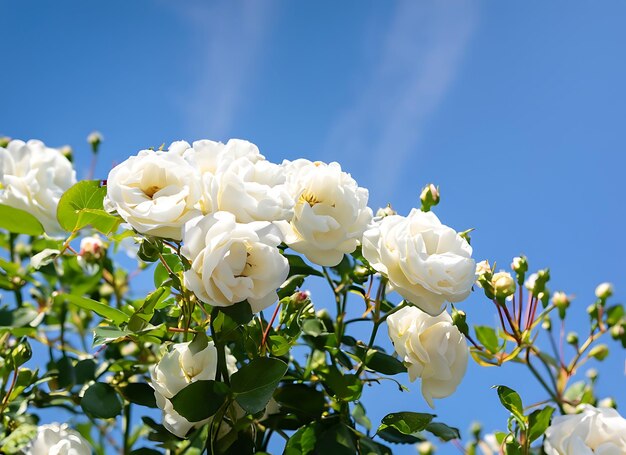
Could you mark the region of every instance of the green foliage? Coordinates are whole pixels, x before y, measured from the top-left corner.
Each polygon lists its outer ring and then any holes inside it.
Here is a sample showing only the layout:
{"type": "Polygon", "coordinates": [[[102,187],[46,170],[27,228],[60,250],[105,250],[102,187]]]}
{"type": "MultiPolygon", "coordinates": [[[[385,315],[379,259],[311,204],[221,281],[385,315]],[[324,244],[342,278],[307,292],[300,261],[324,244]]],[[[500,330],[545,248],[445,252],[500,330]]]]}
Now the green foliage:
{"type": "Polygon", "coordinates": [[[268,403],[280,381],[285,374],[288,367],[286,363],[279,359],[260,357],[253,360],[240,369],[230,378],[231,382],[231,387],[237,401],[242,408],[252,414],[262,411],[268,403]]]}
{"type": "Polygon", "coordinates": [[[36,236],[43,234],[44,229],[38,219],[31,214],[23,210],[0,204],[0,228],[15,234],[22,234],[36,236]]]}
{"type": "Polygon", "coordinates": [[[75,232],[87,226],[91,226],[95,229],[105,234],[108,234],[115,231],[121,222],[121,219],[106,212],[103,206],[103,200],[106,194],[106,188],[100,185],[100,181],[96,180],[82,181],[77,183],[64,193],[59,202],[57,210],[57,218],[61,227],[70,232],[75,232]]]}
{"type": "Polygon", "coordinates": [[[171,400],[175,410],[189,421],[194,422],[206,419],[214,415],[227,399],[229,394],[229,388],[223,383],[212,380],[200,380],[192,383],[188,385],[175,395],[171,400]]]}

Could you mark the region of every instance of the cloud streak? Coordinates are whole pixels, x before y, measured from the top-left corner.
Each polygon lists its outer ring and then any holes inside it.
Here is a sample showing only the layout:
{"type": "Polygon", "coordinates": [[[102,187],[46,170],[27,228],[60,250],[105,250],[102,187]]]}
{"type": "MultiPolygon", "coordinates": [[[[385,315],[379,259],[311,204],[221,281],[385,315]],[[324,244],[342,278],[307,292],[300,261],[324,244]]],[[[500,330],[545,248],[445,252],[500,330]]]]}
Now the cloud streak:
{"type": "Polygon", "coordinates": [[[263,2],[252,0],[233,1],[227,0],[208,2],[195,0],[177,3],[177,11],[188,24],[193,34],[193,43],[200,43],[199,48],[194,50],[198,64],[193,69],[190,86],[186,91],[185,100],[181,103],[187,129],[191,136],[198,137],[227,138],[232,129],[236,117],[256,72],[265,38],[270,28],[273,15],[273,2],[263,2]]]}
{"type": "Polygon", "coordinates": [[[416,2],[410,0],[398,3],[391,20],[385,39],[372,60],[376,62],[353,104],[341,112],[334,122],[324,148],[327,156],[344,161],[354,161],[366,157],[369,171],[368,182],[381,182],[381,187],[375,189],[378,197],[389,198],[397,187],[393,184],[411,160],[411,156],[416,150],[425,121],[434,113],[443,100],[455,77],[476,22],[476,14],[469,2],[416,2]]]}

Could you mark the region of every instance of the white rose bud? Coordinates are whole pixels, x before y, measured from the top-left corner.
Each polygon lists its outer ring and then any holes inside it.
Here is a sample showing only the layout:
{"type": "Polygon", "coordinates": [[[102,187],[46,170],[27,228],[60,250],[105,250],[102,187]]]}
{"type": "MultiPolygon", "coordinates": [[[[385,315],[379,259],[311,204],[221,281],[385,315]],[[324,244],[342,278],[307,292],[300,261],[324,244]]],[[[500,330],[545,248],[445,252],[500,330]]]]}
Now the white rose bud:
{"type": "Polygon", "coordinates": [[[480,277],[482,275],[493,272],[492,271],[492,270],[488,260],[484,260],[479,262],[476,264],[476,275],[480,277]]]}
{"type": "Polygon", "coordinates": [[[76,431],[70,428],[68,424],[51,423],[37,427],[37,434],[24,453],[30,455],[92,455],[92,450],[85,438],[76,431]]]}
{"type": "Polygon", "coordinates": [[[440,197],[439,188],[432,184],[427,184],[422,190],[420,196],[420,200],[422,204],[422,211],[428,212],[432,207],[437,205],[440,201],[440,197]]]}
{"type": "Polygon", "coordinates": [[[6,148],[0,147],[0,203],[29,212],[40,221],[48,235],[56,237],[62,236],[64,232],[56,218],[57,205],[63,193],[76,183],[76,174],[70,161],[57,149],[46,147],[43,142],[35,140],[25,142],[18,140],[12,140],[6,148]]]}
{"type": "Polygon", "coordinates": [[[471,246],[451,228],[442,224],[433,213],[413,209],[407,217],[395,215],[386,217],[366,231],[363,236],[363,254],[373,268],[388,278],[390,286],[406,299],[432,315],[440,313],[444,302],[459,302],[467,298],[476,279],[476,262],[471,258],[472,250],[471,246]]]}
{"type": "Polygon", "coordinates": [[[513,294],[516,289],[516,285],[514,280],[510,273],[503,271],[494,274],[492,279],[492,283],[495,294],[497,298],[505,298],[513,294]]]}
{"type": "Polygon", "coordinates": [[[610,283],[606,282],[601,284],[595,289],[595,294],[597,298],[605,300],[606,299],[613,295],[613,285],[610,283]]]}
{"type": "MultiPolygon", "coordinates": [[[[167,430],[182,438],[188,433],[191,428],[197,428],[209,422],[211,418],[196,422],[190,422],[175,410],[170,400],[189,384],[201,380],[215,380],[218,355],[213,341],[209,341],[205,349],[195,353],[191,351],[189,342],[185,343],[174,344],[169,352],[150,370],[151,384],[155,391],[155,396],[158,407],[163,411],[163,424],[167,430]]],[[[236,359],[227,349],[226,356],[227,369],[230,375],[237,371],[236,359]]]]}
{"type": "Polygon", "coordinates": [[[280,233],[275,226],[267,222],[257,222],[245,224],[236,223],[234,215],[228,212],[217,212],[211,215],[194,219],[185,226],[184,243],[181,252],[191,261],[191,268],[184,273],[185,284],[200,300],[213,306],[229,306],[247,299],[254,313],[266,308],[277,300],[277,289],[287,278],[289,270],[288,262],[277,247],[281,242],[280,233]]]}
{"type": "Polygon", "coordinates": [[[528,265],[526,257],[522,256],[523,257],[514,257],[512,262],[511,265],[511,269],[515,272],[526,272],[528,269],[528,265]]]}
{"type": "Polygon", "coordinates": [[[410,381],[414,381],[419,377],[422,381],[421,386],[422,394],[430,406],[434,408],[433,399],[446,397],[452,394],[460,383],[466,371],[468,363],[468,348],[465,338],[453,324],[451,317],[447,312],[443,312],[437,316],[433,317],[413,306],[401,309],[387,318],[389,335],[396,351],[407,367],[410,381]]]}
{"type": "Polygon", "coordinates": [[[89,134],[87,138],[87,142],[91,145],[92,149],[93,152],[96,153],[103,139],[103,137],[100,132],[96,131],[93,131],[93,132],[89,134]]]}
{"type": "Polygon", "coordinates": [[[417,445],[417,450],[419,455],[433,455],[435,452],[435,446],[429,441],[425,441],[418,444],[417,445]]]}
{"type": "Polygon", "coordinates": [[[581,414],[557,416],[553,418],[551,426],[545,432],[544,449],[547,455],[554,455],[575,454],[579,455],[606,454],[626,454],[626,419],[620,416],[615,409],[605,408],[596,408],[590,405],[583,405],[581,414]]]}
{"type": "Polygon", "coordinates": [[[285,161],[283,165],[287,174],[287,188],[295,203],[293,218],[288,222],[279,223],[286,243],[294,250],[303,254],[311,261],[321,266],[334,266],[340,263],[344,254],[352,253],[357,247],[366,228],[372,217],[372,210],[367,206],[368,198],[368,191],[358,186],[356,182],[349,174],[342,171],[338,163],[311,162],[303,158],[292,162],[285,161]]]}
{"type": "Polygon", "coordinates": [[[200,192],[200,178],[198,172],[175,149],[171,152],[143,150],[136,155],[116,166],[109,174],[107,182],[107,195],[105,199],[105,208],[111,212],[115,211],[139,233],[180,241],[182,237],[182,228],[185,222],[200,214],[199,208],[200,192]]]}

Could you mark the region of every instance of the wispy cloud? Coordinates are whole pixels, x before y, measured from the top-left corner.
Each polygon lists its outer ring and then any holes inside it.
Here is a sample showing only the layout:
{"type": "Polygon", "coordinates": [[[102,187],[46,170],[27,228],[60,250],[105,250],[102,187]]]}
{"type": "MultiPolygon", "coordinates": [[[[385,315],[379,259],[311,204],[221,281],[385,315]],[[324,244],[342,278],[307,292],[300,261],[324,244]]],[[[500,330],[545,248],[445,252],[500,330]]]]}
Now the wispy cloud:
{"type": "Polygon", "coordinates": [[[345,109],[334,122],[325,147],[328,156],[342,160],[367,157],[368,177],[369,182],[383,182],[376,192],[379,197],[389,198],[395,189],[393,185],[416,151],[425,120],[433,114],[444,98],[456,74],[476,22],[476,12],[470,2],[452,1],[441,2],[437,1],[421,2],[409,0],[398,3],[389,25],[385,41],[376,50],[375,64],[353,104],[345,109]]]}
{"type": "Polygon", "coordinates": [[[272,22],[274,3],[251,0],[232,1],[222,0],[209,2],[197,0],[176,3],[176,10],[188,24],[193,34],[193,42],[198,44],[192,51],[197,64],[189,78],[190,83],[181,106],[186,122],[187,133],[193,136],[202,136],[214,138],[227,138],[250,85],[256,74],[255,69],[259,65],[264,41],[272,22]]]}

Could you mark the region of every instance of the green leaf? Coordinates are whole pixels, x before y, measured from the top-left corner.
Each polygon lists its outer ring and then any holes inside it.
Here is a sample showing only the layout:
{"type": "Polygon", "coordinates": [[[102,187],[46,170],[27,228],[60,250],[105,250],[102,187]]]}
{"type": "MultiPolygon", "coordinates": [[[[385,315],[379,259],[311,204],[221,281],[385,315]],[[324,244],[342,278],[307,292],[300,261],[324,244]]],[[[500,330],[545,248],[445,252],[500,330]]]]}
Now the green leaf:
{"type": "Polygon", "coordinates": [[[121,311],[100,302],[87,298],[70,294],[58,294],[55,300],[60,301],[64,300],[86,310],[92,311],[104,318],[111,320],[114,324],[119,325],[129,320],[129,316],[121,311]]]}
{"type": "Polygon", "coordinates": [[[361,396],[363,383],[359,377],[353,374],[343,374],[335,367],[330,367],[328,373],[326,373],[324,377],[325,383],[331,390],[336,398],[346,401],[355,401],[361,396]]]}
{"type": "Polygon", "coordinates": [[[128,329],[134,332],[143,330],[148,324],[154,315],[155,307],[170,294],[170,288],[160,287],[148,295],[140,308],[134,312],[129,321],[128,325],[128,329]]]}
{"type": "Polygon", "coordinates": [[[106,326],[100,326],[93,329],[94,335],[93,347],[105,344],[118,340],[125,339],[132,333],[127,331],[120,329],[116,327],[106,326]]]}
{"type": "Polygon", "coordinates": [[[320,424],[314,422],[299,429],[287,441],[283,455],[308,455],[312,453],[315,448],[318,434],[320,431],[320,424]]]}
{"type": "Polygon", "coordinates": [[[316,453],[324,454],[343,455],[353,455],[357,452],[354,441],[352,432],[343,424],[337,424],[325,430],[318,436],[316,446],[316,453]]]}
{"type": "Polygon", "coordinates": [[[624,309],[623,305],[619,304],[608,308],[606,312],[607,314],[607,324],[611,327],[620,322],[624,316],[624,309]]]}
{"type": "Polygon", "coordinates": [[[425,430],[431,433],[444,441],[449,441],[455,439],[460,439],[461,437],[459,430],[456,428],[450,427],[444,423],[436,422],[431,422],[426,426],[425,430]]]}
{"type": "Polygon", "coordinates": [[[25,423],[22,423],[5,438],[1,440],[0,452],[4,454],[20,454],[27,453],[27,451],[21,449],[26,449],[26,446],[35,438],[37,431],[37,426],[25,423]]]}
{"type": "Polygon", "coordinates": [[[388,427],[384,429],[377,432],[377,436],[386,441],[391,443],[398,444],[413,444],[424,441],[425,439],[419,436],[403,434],[396,429],[392,427],[388,427]]]}
{"type": "Polygon", "coordinates": [[[325,326],[319,319],[308,319],[303,322],[302,327],[302,331],[307,335],[315,337],[319,336],[323,333],[327,333],[325,326]]]}
{"type": "Polygon", "coordinates": [[[369,432],[372,427],[371,420],[367,417],[365,409],[363,405],[359,402],[354,406],[351,414],[355,421],[357,423],[363,427],[369,432]]]}
{"type": "Polygon", "coordinates": [[[511,412],[518,422],[524,427],[526,423],[526,419],[523,412],[523,406],[522,401],[518,393],[511,389],[502,385],[494,386],[497,390],[498,395],[501,402],[504,407],[511,412]]]}
{"type": "Polygon", "coordinates": [[[402,362],[396,358],[379,351],[369,351],[366,360],[366,366],[372,370],[388,375],[393,375],[406,372],[406,368],[402,362]]]}
{"type": "Polygon", "coordinates": [[[241,406],[245,410],[252,414],[262,411],[268,403],[280,381],[286,372],[288,368],[287,364],[281,360],[274,358],[259,357],[254,359],[236,372],[231,378],[231,387],[237,401],[241,406]]]}
{"type": "Polygon", "coordinates": [[[108,384],[97,382],[89,387],[85,392],[80,404],[84,412],[95,417],[108,419],[115,417],[121,413],[122,409],[122,403],[116,391],[108,384]]]}
{"type": "Polygon", "coordinates": [[[182,416],[191,422],[198,422],[213,416],[224,403],[228,397],[229,391],[228,387],[223,383],[210,380],[203,380],[194,382],[188,385],[180,391],[171,399],[174,409],[182,416]]]}
{"type": "Polygon", "coordinates": [[[33,236],[38,236],[44,233],[44,229],[42,225],[36,217],[26,211],[9,206],[0,204],[0,228],[5,229],[10,232],[17,234],[23,234],[33,236]]]}
{"type": "Polygon", "coordinates": [[[269,347],[272,354],[277,357],[286,355],[289,351],[291,346],[286,338],[280,335],[269,335],[269,347]]]}
{"type": "Polygon", "coordinates": [[[84,384],[90,381],[95,379],[97,366],[96,362],[92,359],[84,359],[77,362],[75,366],[75,376],[77,384],[84,384]]]}
{"type": "Polygon", "coordinates": [[[549,406],[548,406],[540,410],[536,410],[531,413],[528,418],[528,431],[527,436],[531,443],[541,437],[549,426],[552,415],[554,413],[555,409],[549,406]]]}
{"type": "Polygon", "coordinates": [[[106,187],[100,187],[100,180],[85,180],[77,183],[66,191],[60,199],[57,209],[57,218],[61,226],[66,230],[72,232],[76,231],[88,225],[92,225],[96,229],[105,234],[107,234],[115,230],[121,221],[121,219],[106,212],[103,206],[103,200],[107,192],[106,187]]]}
{"type": "Polygon", "coordinates": [[[358,453],[361,455],[392,455],[392,452],[390,448],[375,441],[369,438],[365,437],[361,437],[358,441],[358,453]]]}
{"type": "Polygon", "coordinates": [[[47,248],[31,257],[30,264],[33,269],[37,270],[54,261],[60,254],[60,250],[56,249],[51,249],[47,248]]]}
{"type": "Polygon", "coordinates": [[[67,388],[71,388],[76,382],[76,375],[75,368],[71,359],[66,356],[64,356],[56,362],[56,364],[58,371],[58,388],[63,389],[67,388]]]}
{"type": "Polygon", "coordinates": [[[127,401],[143,406],[153,408],[157,407],[154,389],[145,383],[130,383],[122,389],[122,394],[127,401]]]}
{"type": "Polygon", "coordinates": [[[298,275],[302,275],[324,277],[323,273],[314,268],[306,263],[300,256],[296,255],[288,254],[283,254],[287,259],[289,263],[290,270],[289,271],[289,276],[298,275]]]}
{"type": "Polygon", "coordinates": [[[202,351],[208,347],[208,343],[209,341],[207,336],[205,332],[201,331],[196,333],[192,341],[189,345],[190,352],[194,355],[202,351]]]}
{"type": "Polygon", "coordinates": [[[488,326],[475,326],[474,328],[478,339],[481,343],[489,352],[493,353],[497,353],[499,350],[499,344],[498,337],[494,329],[488,326]]]}
{"type": "Polygon", "coordinates": [[[377,432],[378,433],[388,428],[392,428],[403,434],[408,435],[417,436],[418,433],[426,429],[426,428],[431,422],[435,415],[426,413],[406,412],[399,412],[386,415],[382,420],[377,432]]]}
{"type": "Polygon", "coordinates": [[[245,301],[239,302],[233,305],[225,307],[217,307],[218,309],[229,317],[238,324],[242,325],[248,323],[253,317],[253,313],[249,304],[246,299],[245,301]]]}
{"type": "Polygon", "coordinates": [[[326,408],[325,394],[321,391],[315,389],[304,384],[298,383],[294,384],[286,384],[278,388],[274,395],[275,400],[279,403],[281,407],[297,414],[306,416],[314,419],[322,414],[326,408]]]}

